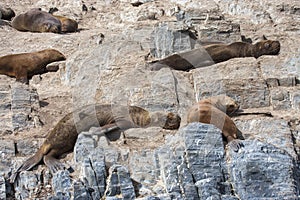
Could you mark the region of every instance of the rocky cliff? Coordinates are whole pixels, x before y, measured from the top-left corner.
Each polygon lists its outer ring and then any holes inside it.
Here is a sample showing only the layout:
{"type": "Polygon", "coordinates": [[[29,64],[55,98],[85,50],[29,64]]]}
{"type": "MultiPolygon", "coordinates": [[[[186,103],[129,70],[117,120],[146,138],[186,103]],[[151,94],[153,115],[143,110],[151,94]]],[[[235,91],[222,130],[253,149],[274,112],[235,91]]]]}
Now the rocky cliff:
{"type": "Polygon", "coordinates": [[[87,0],[51,1],[37,0],[11,1],[4,0],[0,4],[11,7],[18,14],[37,7],[47,11],[53,7],[59,8],[57,14],[67,16],[79,22],[79,32],[66,34],[18,32],[3,21],[0,22],[0,56],[15,53],[31,52],[49,48],[57,49],[68,58],[65,62],[53,63],[59,67],[58,71],[34,76],[27,85],[16,82],[14,78],[0,75],[0,199],[148,199],[278,199],[299,199],[300,186],[299,173],[300,139],[300,48],[300,3],[295,0],[260,0],[210,1],[204,0],[190,1],[182,0],[160,1],[147,0],[97,1],[87,0]],[[115,141],[96,135],[100,128],[94,127],[79,136],[73,152],[60,159],[70,168],[52,175],[47,167],[42,164],[30,171],[22,172],[14,184],[10,184],[8,179],[12,172],[27,158],[35,153],[49,132],[64,115],[81,106],[97,102],[140,106],[151,111],[163,110],[179,113],[183,119],[179,131],[168,131],[157,127],[128,129],[115,141]],[[279,56],[263,56],[259,58],[237,58],[207,67],[194,69],[186,72],[165,68],[158,71],[150,71],[145,63],[174,53],[201,47],[202,43],[219,41],[227,43],[240,41],[242,36],[256,40],[263,35],[282,44],[279,56]],[[186,124],[186,112],[191,105],[203,98],[219,94],[226,94],[238,101],[242,109],[249,114],[232,118],[246,139],[238,152],[233,151],[223,142],[220,131],[212,125],[198,123],[186,124]]]}

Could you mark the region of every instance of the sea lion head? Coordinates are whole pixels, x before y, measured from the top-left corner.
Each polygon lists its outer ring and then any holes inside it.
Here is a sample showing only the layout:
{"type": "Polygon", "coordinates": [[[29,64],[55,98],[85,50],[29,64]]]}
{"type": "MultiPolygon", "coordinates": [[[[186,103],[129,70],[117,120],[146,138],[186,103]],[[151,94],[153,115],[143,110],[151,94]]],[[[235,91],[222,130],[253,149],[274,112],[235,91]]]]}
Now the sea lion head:
{"type": "Polygon", "coordinates": [[[278,54],[280,50],[280,43],[279,41],[269,40],[262,40],[264,41],[257,42],[255,45],[255,53],[256,53],[255,57],[257,58],[262,55],[278,55],[278,54]]]}
{"type": "Polygon", "coordinates": [[[14,16],[15,18],[15,12],[10,8],[1,8],[0,6],[0,19],[8,20],[10,21],[14,16]]]}
{"type": "Polygon", "coordinates": [[[233,99],[225,95],[217,95],[219,96],[215,96],[202,100],[202,102],[209,103],[211,104],[220,110],[224,112],[229,115],[235,113],[238,109],[239,111],[239,106],[237,102],[233,99]]]}
{"type": "Polygon", "coordinates": [[[151,115],[151,125],[158,126],[162,127],[162,128],[171,130],[178,129],[180,125],[181,120],[180,116],[174,113],[170,112],[169,113],[161,112],[157,111],[159,112],[152,112],[151,115]]]}
{"type": "Polygon", "coordinates": [[[60,33],[61,31],[61,25],[59,24],[54,24],[51,22],[45,22],[42,24],[42,28],[41,32],[45,32],[60,33]]]}
{"type": "Polygon", "coordinates": [[[66,60],[66,58],[62,53],[57,50],[53,49],[47,49],[42,51],[47,52],[48,55],[51,55],[52,58],[55,58],[56,61],[61,61],[66,60]]]}

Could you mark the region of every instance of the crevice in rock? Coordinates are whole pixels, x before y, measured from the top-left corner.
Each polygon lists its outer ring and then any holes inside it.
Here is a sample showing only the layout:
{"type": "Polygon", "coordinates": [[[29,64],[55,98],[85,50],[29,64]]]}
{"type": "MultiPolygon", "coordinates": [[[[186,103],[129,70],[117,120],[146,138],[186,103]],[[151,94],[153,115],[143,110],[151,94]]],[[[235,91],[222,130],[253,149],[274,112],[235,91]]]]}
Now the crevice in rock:
{"type": "Polygon", "coordinates": [[[298,148],[298,151],[296,147],[297,143],[297,140],[294,134],[294,132],[297,132],[293,126],[293,123],[296,123],[291,121],[293,120],[290,120],[288,123],[288,125],[290,129],[291,136],[293,144],[294,151],[296,152],[298,163],[300,160],[300,153],[298,148]]]}
{"type": "Polygon", "coordinates": [[[174,80],[174,84],[176,97],[177,104],[179,105],[180,101],[179,102],[178,88],[178,81],[175,75],[174,76],[174,72],[171,70],[170,70],[172,74],[174,80]]]}
{"type": "Polygon", "coordinates": [[[14,141],[14,154],[15,156],[19,154],[18,147],[18,145],[16,141],[14,141]]]}

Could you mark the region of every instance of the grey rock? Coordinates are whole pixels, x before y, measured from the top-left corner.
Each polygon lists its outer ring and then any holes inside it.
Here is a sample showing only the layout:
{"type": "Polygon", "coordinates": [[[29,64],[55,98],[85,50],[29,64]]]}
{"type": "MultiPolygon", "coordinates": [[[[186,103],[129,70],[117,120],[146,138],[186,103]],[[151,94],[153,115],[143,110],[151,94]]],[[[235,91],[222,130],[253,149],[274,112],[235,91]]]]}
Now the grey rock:
{"type": "Polygon", "coordinates": [[[270,105],[269,98],[269,91],[266,84],[264,79],[261,78],[261,73],[257,68],[257,64],[254,58],[243,58],[243,61],[241,58],[227,61],[223,63],[219,63],[215,65],[209,67],[192,70],[194,81],[196,96],[198,101],[205,97],[207,97],[221,94],[225,94],[237,100],[241,107],[242,108],[252,108],[267,107],[270,105]]]}
{"type": "Polygon", "coordinates": [[[224,189],[227,188],[224,177],[223,171],[227,170],[223,168],[224,158],[224,149],[220,130],[219,130],[212,125],[197,123],[191,123],[179,130],[176,136],[168,138],[165,145],[157,151],[162,178],[166,187],[167,192],[175,198],[192,199],[210,199],[221,199],[221,195],[230,195],[230,189],[224,189]]]}
{"type": "Polygon", "coordinates": [[[300,103],[299,96],[299,91],[298,87],[279,87],[271,89],[271,104],[273,108],[273,110],[293,110],[298,111],[300,110],[299,101],[300,103]]]}
{"type": "Polygon", "coordinates": [[[270,13],[266,12],[266,10],[260,5],[265,5],[257,1],[249,2],[245,0],[241,0],[238,4],[230,1],[218,1],[221,10],[228,14],[242,16],[247,16],[251,22],[255,24],[262,23],[266,23],[270,22],[271,16],[270,18],[270,13]]]}
{"type": "Polygon", "coordinates": [[[294,150],[293,141],[290,128],[287,121],[280,119],[265,117],[256,117],[255,119],[243,120],[239,120],[235,122],[237,126],[246,137],[247,138],[254,138],[270,144],[280,149],[285,149],[285,150],[288,154],[294,158],[296,158],[296,155],[294,150]]]}
{"type": "Polygon", "coordinates": [[[15,198],[18,200],[20,200],[34,198],[38,197],[38,195],[41,191],[42,188],[41,183],[41,173],[34,173],[30,171],[25,171],[20,173],[16,183],[15,184],[15,198]]]}
{"type": "Polygon", "coordinates": [[[297,153],[299,159],[300,153],[300,121],[297,119],[292,119],[294,120],[290,120],[289,125],[291,129],[292,135],[294,139],[294,144],[296,153],[297,153]]]}
{"type": "MultiPolygon", "coordinates": [[[[22,140],[18,140],[15,145],[14,148],[14,150],[18,153],[22,155],[27,156],[34,154],[41,145],[43,141],[43,139],[38,139],[27,138],[22,140]]],[[[12,145],[14,144],[12,140],[12,145]]]]}
{"type": "Polygon", "coordinates": [[[153,45],[151,49],[150,50],[152,55],[157,58],[162,58],[172,54],[172,53],[179,52],[186,50],[190,50],[194,48],[195,43],[195,39],[191,38],[190,34],[191,35],[192,35],[189,31],[187,27],[183,27],[185,26],[181,23],[163,23],[158,26],[154,31],[152,35],[152,41],[153,45]]]}
{"type": "Polygon", "coordinates": [[[230,151],[230,160],[228,163],[229,170],[235,193],[242,199],[251,199],[255,198],[258,199],[265,198],[288,199],[298,199],[297,177],[294,177],[295,165],[293,158],[284,150],[269,144],[255,140],[253,141],[247,141],[243,142],[245,147],[243,148],[237,153],[230,151]]]}
{"type": "Polygon", "coordinates": [[[0,199],[6,200],[6,192],[7,194],[6,189],[6,185],[5,180],[3,176],[0,176],[0,199]]]}
{"type": "Polygon", "coordinates": [[[93,199],[91,195],[90,196],[90,192],[93,192],[93,190],[88,188],[86,188],[86,186],[82,183],[78,181],[79,182],[74,182],[74,200],[91,200],[93,199]]]}
{"type": "Polygon", "coordinates": [[[280,57],[268,56],[263,56],[259,58],[262,75],[267,82],[268,85],[272,87],[276,87],[280,86],[287,87],[291,87],[296,85],[296,80],[297,80],[299,76],[299,72],[297,72],[297,65],[299,65],[299,63],[298,58],[294,57],[288,58],[284,60],[280,59],[280,57]]]}
{"type": "Polygon", "coordinates": [[[288,91],[281,88],[276,88],[271,91],[271,103],[274,110],[286,110],[291,108],[291,106],[290,93],[288,91]]]}
{"type": "Polygon", "coordinates": [[[39,110],[39,101],[37,93],[35,89],[31,88],[27,85],[16,82],[12,85],[11,92],[11,101],[12,123],[12,129],[15,130],[21,130],[26,128],[33,127],[35,126],[34,122],[34,118],[36,117],[37,113],[35,112],[38,108],[39,110]]]}
{"type": "Polygon", "coordinates": [[[67,200],[71,199],[73,186],[72,188],[72,182],[70,178],[69,173],[67,170],[61,170],[59,171],[53,175],[52,181],[52,185],[54,193],[54,199],[56,198],[58,199],[67,200]]]}
{"type": "Polygon", "coordinates": [[[53,62],[47,65],[46,68],[48,71],[55,72],[60,68],[64,68],[65,67],[65,63],[67,62],[64,61],[60,61],[56,62],[53,62]]]}
{"type": "Polygon", "coordinates": [[[194,25],[195,29],[199,34],[198,39],[201,41],[209,41],[213,42],[217,41],[219,42],[230,43],[235,42],[240,40],[241,36],[240,29],[240,25],[236,23],[231,22],[231,21],[222,20],[220,21],[209,21],[203,25],[202,23],[198,25],[194,25]]]}
{"type": "Polygon", "coordinates": [[[107,186],[106,196],[108,197],[112,196],[121,195],[123,199],[135,199],[135,195],[134,188],[131,181],[130,176],[128,169],[126,169],[126,167],[119,165],[113,165],[109,170],[109,174],[107,186]]]}
{"type": "Polygon", "coordinates": [[[149,189],[156,185],[158,179],[160,174],[158,168],[158,161],[154,152],[150,149],[145,149],[138,151],[136,150],[131,153],[129,157],[129,161],[130,165],[134,166],[134,170],[131,170],[131,178],[137,182],[140,186],[141,187],[145,187],[140,189],[140,193],[153,194],[153,190],[149,189]],[[142,192],[143,189],[147,191],[142,192]]]}

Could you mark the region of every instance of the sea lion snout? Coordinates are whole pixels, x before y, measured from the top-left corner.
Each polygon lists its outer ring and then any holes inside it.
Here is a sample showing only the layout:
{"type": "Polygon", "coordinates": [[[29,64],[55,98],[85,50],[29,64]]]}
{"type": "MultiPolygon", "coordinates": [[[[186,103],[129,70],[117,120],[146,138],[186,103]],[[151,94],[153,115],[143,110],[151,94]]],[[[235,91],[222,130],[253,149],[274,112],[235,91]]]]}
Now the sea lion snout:
{"type": "Polygon", "coordinates": [[[178,129],[180,125],[181,119],[181,117],[177,114],[172,113],[168,113],[167,116],[167,118],[165,124],[163,128],[172,130],[174,129],[178,129]]]}
{"type": "Polygon", "coordinates": [[[60,33],[62,29],[61,26],[62,25],[56,25],[58,26],[51,25],[49,29],[49,32],[58,33],[60,33]]]}
{"type": "Polygon", "coordinates": [[[279,41],[267,40],[262,40],[264,41],[259,41],[261,42],[256,43],[256,47],[258,47],[258,55],[255,57],[258,57],[262,55],[278,55],[280,51],[280,43],[279,41]]]}

